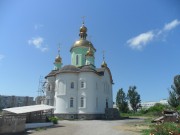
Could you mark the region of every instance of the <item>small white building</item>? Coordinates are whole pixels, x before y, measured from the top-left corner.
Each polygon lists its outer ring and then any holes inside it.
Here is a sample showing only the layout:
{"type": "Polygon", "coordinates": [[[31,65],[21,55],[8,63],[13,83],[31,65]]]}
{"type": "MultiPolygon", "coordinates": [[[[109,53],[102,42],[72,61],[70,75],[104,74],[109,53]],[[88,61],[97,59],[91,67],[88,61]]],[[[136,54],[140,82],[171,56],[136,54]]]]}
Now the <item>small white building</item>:
{"type": "Polygon", "coordinates": [[[54,113],[58,116],[67,119],[79,118],[80,119],[96,119],[101,118],[105,113],[105,108],[113,108],[112,87],[113,82],[111,72],[106,63],[104,59],[100,68],[96,67],[95,62],[95,58],[94,53],[95,55],[96,50],[92,43],[86,39],[87,35],[87,29],[83,23],[80,29],[80,34],[79,32],[80,39],[76,41],[70,49],[71,55],[71,65],[62,66],[62,59],[59,53],[55,60],[54,65],[54,69],[45,77],[47,81],[46,92],[46,104],[56,107],[54,113]]]}
{"type": "Polygon", "coordinates": [[[149,101],[151,102],[142,102],[141,104],[142,108],[147,109],[155,105],[157,102],[149,101]]]}
{"type": "Polygon", "coordinates": [[[157,103],[163,104],[164,105],[168,105],[168,103],[167,99],[163,99],[158,102],[153,101],[147,102],[142,102],[141,104],[142,108],[147,109],[153,106],[157,103]]]}
{"type": "Polygon", "coordinates": [[[169,105],[168,100],[167,99],[163,99],[158,102],[164,105],[169,105]]]}

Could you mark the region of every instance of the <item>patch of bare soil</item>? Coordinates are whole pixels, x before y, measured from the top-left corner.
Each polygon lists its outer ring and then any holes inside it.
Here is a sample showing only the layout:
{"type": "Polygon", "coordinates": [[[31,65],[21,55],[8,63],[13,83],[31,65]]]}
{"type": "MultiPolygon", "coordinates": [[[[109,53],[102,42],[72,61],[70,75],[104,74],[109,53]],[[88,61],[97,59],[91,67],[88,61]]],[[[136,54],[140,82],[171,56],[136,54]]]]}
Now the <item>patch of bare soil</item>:
{"type": "Polygon", "coordinates": [[[148,129],[149,128],[149,124],[146,122],[145,121],[145,120],[141,121],[132,121],[131,123],[131,121],[122,125],[112,127],[115,128],[113,129],[119,130],[135,132],[139,132],[145,129],[148,129]]]}

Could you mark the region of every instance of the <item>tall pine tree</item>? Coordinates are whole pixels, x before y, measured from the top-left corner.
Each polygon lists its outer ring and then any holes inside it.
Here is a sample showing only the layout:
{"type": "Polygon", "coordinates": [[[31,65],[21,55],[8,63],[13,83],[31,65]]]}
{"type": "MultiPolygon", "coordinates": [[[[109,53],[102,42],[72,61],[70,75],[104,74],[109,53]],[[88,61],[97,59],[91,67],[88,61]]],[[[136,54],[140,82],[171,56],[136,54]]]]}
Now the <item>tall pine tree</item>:
{"type": "Polygon", "coordinates": [[[140,106],[141,101],[140,96],[136,90],[136,86],[130,86],[128,92],[127,96],[129,100],[131,106],[134,112],[137,112],[137,110],[140,106]]]}
{"type": "Polygon", "coordinates": [[[126,99],[127,99],[126,95],[123,90],[122,88],[118,90],[116,98],[116,104],[120,112],[122,112],[127,113],[129,109],[128,108],[128,103],[126,99]]]}
{"type": "Polygon", "coordinates": [[[174,83],[175,84],[171,85],[171,90],[169,90],[169,97],[168,102],[172,107],[177,108],[180,104],[180,75],[176,75],[174,78],[174,83]]]}

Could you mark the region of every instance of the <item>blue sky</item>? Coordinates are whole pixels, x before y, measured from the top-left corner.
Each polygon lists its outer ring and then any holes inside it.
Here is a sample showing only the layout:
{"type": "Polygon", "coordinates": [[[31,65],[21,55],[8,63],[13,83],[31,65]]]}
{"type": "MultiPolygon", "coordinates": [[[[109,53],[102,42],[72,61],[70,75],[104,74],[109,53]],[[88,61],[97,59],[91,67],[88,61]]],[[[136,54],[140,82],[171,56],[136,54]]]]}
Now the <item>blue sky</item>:
{"type": "Polygon", "coordinates": [[[38,85],[40,76],[46,76],[53,68],[53,63],[57,53],[58,44],[61,43],[61,55],[64,65],[70,64],[70,48],[74,42],[78,39],[79,29],[82,23],[82,16],[85,16],[85,24],[88,29],[88,38],[93,44],[97,51],[95,55],[95,62],[97,67],[100,67],[102,60],[102,51],[105,50],[105,59],[112,73],[114,82],[113,88],[114,98],[118,89],[123,88],[126,93],[130,85],[137,85],[137,90],[141,96],[142,101],[158,101],[168,97],[168,91],[173,81],[173,77],[180,73],[180,64],[179,60],[180,52],[180,0],[174,0],[106,0],[56,0],[1,0],[0,3],[0,95],[37,96],[38,85]]]}

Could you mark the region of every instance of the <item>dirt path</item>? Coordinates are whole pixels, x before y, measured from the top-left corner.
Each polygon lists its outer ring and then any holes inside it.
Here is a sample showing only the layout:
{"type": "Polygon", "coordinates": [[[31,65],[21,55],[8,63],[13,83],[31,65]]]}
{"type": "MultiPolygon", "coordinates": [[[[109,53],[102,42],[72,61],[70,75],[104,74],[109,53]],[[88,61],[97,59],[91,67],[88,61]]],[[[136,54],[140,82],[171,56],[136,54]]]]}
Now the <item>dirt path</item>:
{"type": "Polygon", "coordinates": [[[35,130],[28,131],[30,135],[138,135],[141,133],[135,132],[132,130],[128,130],[128,128],[127,128],[130,123],[137,123],[143,120],[139,119],[134,119],[132,120],[118,120],[110,121],[104,120],[106,121],[100,120],[92,120],[86,121],[88,120],[76,121],[70,121],[62,120],[64,121],[59,121],[59,124],[53,127],[45,129],[39,129],[39,131],[35,130]]]}

